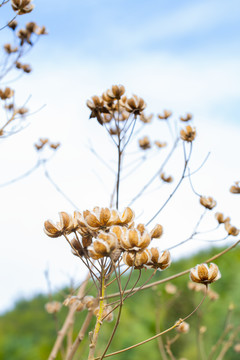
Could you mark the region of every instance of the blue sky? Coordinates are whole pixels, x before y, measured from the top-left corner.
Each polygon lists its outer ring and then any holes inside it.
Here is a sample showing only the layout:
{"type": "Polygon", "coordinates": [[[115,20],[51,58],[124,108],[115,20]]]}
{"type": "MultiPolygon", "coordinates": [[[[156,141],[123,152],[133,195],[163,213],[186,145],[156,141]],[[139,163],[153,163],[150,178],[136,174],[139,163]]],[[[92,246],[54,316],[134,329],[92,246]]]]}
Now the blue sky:
{"type": "MultiPolygon", "coordinates": [[[[203,194],[216,196],[221,210],[231,213],[236,226],[239,222],[239,199],[230,195],[227,188],[236,180],[240,180],[240,167],[235,159],[239,153],[237,145],[240,135],[239,103],[240,91],[240,5],[238,0],[176,1],[77,1],[35,0],[35,11],[18,19],[22,23],[34,20],[40,25],[45,25],[49,32],[48,36],[42,38],[25,60],[33,65],[33,73],[16,82],[16,99],[20,105],[32,94],[30,105],[32,111],[46,104],[45,108],[33,116],[27,129],[2,144],[1,161],[2,183],[28,170],[37,160],[32,144],[40,137],[48,137],[63,144],[49,166],[52,176],[71,198],[78,203],[81,210],[98,205],[108,205],[107,190],[113,186],[112,179],[99,164],[95,167],[96,159],[90,155],[87,146],[89,140],[98,147],[102,156],[108,156],[112,152],[109,141],[100,142],[99,135],[103,136],[102,129],[88,119],[89,113],[85,103],[90,96],[101,93],[115,83],[125,84],[128,94],[137,93],[145,98],[150,112],[159,113],[164,109],[171,109],[176,117],[187,112],[193,113],[198,135],[194,155],[197,166],[211,150],[211,156],[200,173],[196,185],[203,194]],[[69,160],[77,165],[69,169],[69,160]],[[101,183],[95,172],[102,174],[101,183]],[[88,191],[90,183],[93,190],[88,191]]],[[[1,259],[0,280],[5,290],[0,300],[0,311],[9,308],[19,296],[28,296],[39,291],[47,291],[43,273],[48,264],[54,286],[59,287],[75,274],[80,280],[79,263],[71,254],[64,241],[47,238],[42,232],[43,222],[48,218],[57,219],[57,212],[63,210],[72,212],[73,208],[50,186],[40,170],[27,179],[0,190],[2,226],[0,247],[1,259]],[[14,253],[11,249],[14,238],[14,253]]],[[[172,230],[172,217],[178,228],[181,224],[178,214],[182,212],[181,204],[173,212],[166,212],[161,220],[166,228],[166,234],[172,230]]],[[[150,205],[143,210],[140,203],[137,215],[152,210],[150,205]]],[[[165,240],[175,243],[180,234],[173,234],[165,240]]],[[[190,195],[184,204],[190,208],[193,200],[190,195]]],[[[195,250],[190,246],[183,249],[181,254],[195,250]]],[[[156,136],[154,128],[149,128],[149,135],[156,136]]],[[[6,32],[0,32],[0,40],[4,41],[6,32]]],[[[186,199],[184,190],[178,199],[186,199]]],[[[4,11],[5,20],[10,19],[4,11]]]]}

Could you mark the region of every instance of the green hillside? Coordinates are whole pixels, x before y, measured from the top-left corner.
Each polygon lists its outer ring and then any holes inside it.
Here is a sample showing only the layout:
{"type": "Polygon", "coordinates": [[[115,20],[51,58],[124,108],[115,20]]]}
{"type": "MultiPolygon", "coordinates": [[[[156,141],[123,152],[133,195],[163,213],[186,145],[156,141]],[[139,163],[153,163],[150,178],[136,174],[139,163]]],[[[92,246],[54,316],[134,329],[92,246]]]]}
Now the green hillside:
{"type": "MultiPolygon", "coordinates": [[[[240,252],[238,247],[216,261],[222,274],[222,279],[211,285],[211,289],[219,294],[219,299],[214,301],[207,298],[200,310],[189,319],[190,329],[189,333],[180,335],[179,339],[170,347],[176,359],[185,358],[189,360],[198,359],[207,360],[212,346],[216,343],[224,328],[229,305],[234,304],[234,309],[230,315],[230,323],[235,327],[239,325],[240,313],[240,294],[239,290],[240,278],[239,266],[240,260],[240,252]],[[203,326],[207,326],[206,332],[201,335],[198,330],[203,326]]],[[[185,275],[171,282],[177,287],[177,293],[173,295],[166,292],[165,284],[142,291],[128,299],[124,305],[120,325],[108,352],[116,351],[143,340],[156,334],[156,324],[163,330],[172,325],[181,317],[182,318],[191,312],[201,300],[203,296],[202,292],[197,293],[188,289],[189,276],[185,275]]],[[[47,314],[44,307],[49,298],[43,295],[38,295],[30,301],[21,300],[16,305],[14,309],[0,317],[0,360],[43,360],[47,359],[56,336],[55,322],[51,315],[47,314]]],[[[160,354],[157,340],[153,340],[143,346],[113,357],[113,359],[137,360],[148,358],[152,360],[162,358],[160,354]]],[[[163,272],[157,272],[153,281],[170,276],[175,273],[184,270],[201,262],[221,250],[214,249],[209,252],[202,253],[196,256],[176,262],[170,268],[163,272]]],[[[101,330],[97,353],[101,355],[114,323],[104,323],[101,330]]],[[[232,345],[223,359],[237,360],[240,356],[233,349],[234,345],[240,341],[240,337],[237,333],[232,345]]],[[[76,354],[76,359],[87,359],[88,343],[86,338],[82,345],[83,351],[76,354]]],[[[77,313],[74,336],[80,327],[82,318],[87,312],[77,313]]],[[[58,321],[61,326],[68,310],[63,307],[58,315],[58,321]]],[[[176,335],[176,331],[175,330],[162,337],[164,343],[176,335]]],[[[62,294],[55,294],[54,300],[64,301],[62,294]]],[[[149,275],[147,271],[140,280],[141,285],[149,275]]],[[[111,292],[116,291],[116,285],[111,287],[111,292]]],[[[226,341],[233,333],[233,329],[226,338],[226,341]]],[[[216,354],[222,349],[222,344],[216,354]]],[[[216,355],[211,359],[217,359],[216,355]]],[[[137,272],[134,276],[136,280],[137,272]]],[[[57,359],[61,359],[60,355],[57,359]]]]}

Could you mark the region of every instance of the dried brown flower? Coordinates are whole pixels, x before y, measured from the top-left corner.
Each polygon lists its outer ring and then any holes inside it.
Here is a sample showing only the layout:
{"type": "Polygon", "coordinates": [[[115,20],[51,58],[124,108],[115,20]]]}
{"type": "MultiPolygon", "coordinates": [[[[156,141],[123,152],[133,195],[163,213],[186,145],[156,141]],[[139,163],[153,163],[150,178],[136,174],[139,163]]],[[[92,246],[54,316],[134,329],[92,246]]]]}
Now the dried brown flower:
{"type": "Polygon", "coordinates": [[[31,35],[32,34],[25,29],[20,29],[17,34],[18,38],[22,41],[20,41],[20,44],[22,47],[25,42],[26,42],[30,45],[32,45],[32,43],[30,39],[31,35]]]}
{"type": "Polygon", "coordinates": [[[201,196],[200,199],[200,204],[206,208],[210,210],[212,210],[216,205],[217,204],[215,200],[211,197],[205,197],[201,196]]]}
{"type": "Polygon", "coordinates": [[[37,31],[36,32],[37,35],[47,35],[48,33],[45,26],[41,26],[43,27],[38,27],[37,31]]]}
{"type": "Polygon", "coordinates": [[[139,145],[141,149],[146,150],[150,148],[151,148],[151,144],[149,138],[146,136],[143,137],[143,138],[139,140],[139,145]]]}
{"type": "MultiPolygon", "coordinates": [[[[102,313],[102,318],[104,318],[104,321],[110,322],[113,321],[114,316],[113,314],[112,307],[109,305],[105,305],[105,306],[102,313]]],[[[95,307],[97,308],[94,310],[94,314],[97,318],[98,317],[100,308],[99,307],[95,307]]]]}
{"type": "Polygon", "coordinates": [[[233,184],[230,188],[230,192],[234,194],[240,194],[240,187],[239,183],[240,183],[239,181],[236,181],[234,186],[233,184]]]}
{"type": "Polygon", "coordinates": [[[18,109],[17,108],[17,113],[21,115],[22,116],[26,114],[29,110],[27,108],[23,107],[22,107],[18,109]]]}
{"type": "Polygon", "coordinates": [[[189,124],[187,127],[186,125],[185,131],[183,128],[180,132],[180,135],[181,139],[188,142],[192,142],[195,139],[196,135],[196,129],[191,127],[189,124]]]}
{"type": "Polygon", "coordinates": [[[28,22],[26,25],[26,29],[30,34],[32,33],[36,33],[36,32],[38,28],[37,24],[34,22],[28,22]]]}
{"type": "Polygon", "coordinates": [[[160,177],[164,182],[171,183],[173,181],[173,177],[169,175],[170,176],[165,176],[165,173],[161,173],[160,177]]]}
{"type": "Polygon", "coordinates": [[[68,307],[74,304],[75,310],[79,312],[85,309],[85,304],[76,296],[71,296],[67,298],[66,298],[63,303],[64,306],[68,306],[68,307]]]}
{"type": "Polygon", "coordinates": [[[18,12],[18,15],[21,15],[29,13],[33,10],[34,6],[31,2],[33,0],[11,0],[11,4],[14,11],[18,12]]]}
{"type": "Polygon", "coordinates": [[[240,353],[240,343],[237,343],[234,347],[234,351],[237,353],[240,353]]]}
{"type": "Polygon", "coordinates": [[[208,268],[208,265],[205,263],[198,265],[194,268],[191,269],[190,274],[190,279],[194,282],[204,284],[209,284],[216,281],[221,278],[221,275],[217,265],[216,265],[213,263],[212,262],[208,268]]]}
{"type": "Polygon", "coordinates": [[[190,121],[192,118],[192,114],[188,113],[187,113],[185,117],[180,117],[180,120],[184,122],[190,121]]]}
{"type": "Polygon", "coordinates": [[[167,120],[172,114],[172,112],[167,110],[165,110],[164,109],[163,114],[164,115],[158,114],[158,118],[162,120],[167,120]]]}

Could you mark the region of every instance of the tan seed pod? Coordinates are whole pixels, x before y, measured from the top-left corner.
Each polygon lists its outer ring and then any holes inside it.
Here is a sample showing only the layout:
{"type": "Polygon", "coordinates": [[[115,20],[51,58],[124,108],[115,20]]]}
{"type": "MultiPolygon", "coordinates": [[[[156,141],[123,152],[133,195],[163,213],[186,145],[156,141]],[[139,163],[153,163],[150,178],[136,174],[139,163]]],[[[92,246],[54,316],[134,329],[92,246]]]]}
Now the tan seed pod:
{"type": "Polygon", "coordinates": [[[228,235],[237,236],[239,233],[239,229],[238,229],[234,226],[231,225],[230,222],[226,221],[224,227],[225,225],[225,229],[228,233],[228,235]]]}
{"type": "Polygon", "coordinates": [[[217,204],[215,200],[211,197],[205,197],[201,196],[200,199],[200,204],[206,208],[210,210],[212,210],[216,205],[217,204]]]}
{"type": "Polygon", "coordinates": [[[136,95],[133,95],[131,98],[127,99],[126,98],[122,99],[121,104],[121,105],[125,107],[126,111],[127,111],[136,115],[140,115],[142,111],[146,108],[146,104],[145,104],[144,100],[136,95]]]}
{"type": "Polygon", "coordinates": [[[192,118],[192,114],[188,113],[187,112],[186,116],[182,117],[180,117],[180,120],[184,122],[187,122],[191,120],[192,118]]]}
{"type": "Polygon", "coordinates": [[[194,268],[191,269],[190,274],[190,279],[194,282],[204,284],[206,285],[216,281],[221,278],[221,275],[219,270],[217,266],[213,263],[212,262],[208,268],[208,265],[204,263],[199,265],[198,265],[194,268]]]}
{"type": "Polygon", "coordinates": [[[180,325],[176,327],[176,331],[179,333],[188,333],[190,328],[190,326],[187,322],[183,321],[180,325]]]}
{"type": "Polygon", "coordinates": [[[238,181],[236,182],[235,183],[235,184],[230,187],[230,192],[234,194],[240,194],[240,188],[239,184],[240,182],[238,181]]]}
{"type": "Polygon", "coordinates": [[[150,233],[151,239],[155,238],[157,239],[161,237],[163,233],[163,229],[162,225],[159,224],[155,225],[155,226],[150,233]]]}
{"type": "Polygon", "coordinates": [[[151,123],[153,116],[153,114],[148,115],[148,116],[143,113],[145,112],[142,112],[140,116],[140,119],[142,122],[148,124],[146,123],[151,123]]]}
{"type": "Polygon", "coordinates": [[[141,149],[146,150],[150,148],[151,148],[151,143],[148,137],[146,136],[145,136],[141,139],[139,139],[139,145],[141,149]]]}
{"type": "Polygon", "coordinates": [[[219,224],[225,223],[226,222],[230,222],[230,218],[229,217],[225,218],[224,217],[223,213],[217,212],[215,215],[215,217],[219,224]]]}
{"type": "Polygon", "coordinates": [[[162,252],[157,248],[150,248],[149,250],[151,255],[151,259],[147,264],[148,266],[152,268],[156,268],[160,270],[164,270],[168,267],[169,267],[171,263],[171,259],[170,252],[167,250],[166,250],[162,252]]]}
{"type": "Polygon", "coordinates": [[[45,309],[49,314],[53,314],[59,312],[61,308],[61,303],[56,301],[51,301],[53,302],[49,302],[45,304],[45,309]]]}
{"type": "Polygon", "coordinates": [[[108,97],[112,99],[112,100],[115,99],[120,100],[120,99],[125,92],[125,89],[123,85],[113,85],[112,88],[106,91],[108,97]]]}
{"type": "Polygon", "coordinates": [[[167,146],[167,143],[165,142],[161,142],[157,140],[153,143],[159,148],[162,148],[167,146]]]}
{"type": "Polygon", "coordinates": [[[174,284],[170,283],[167,283],[165,286],[165,291],[169,294],[173,295],[177,293],[177,288],[174,284]]]}
{"type": "Polygon", "coordinates": [[[33,0],[11,0],[11,5],[13,10],[19,15],[23,15],[29,13],[33,10],[34,6],[31,2],[33,0]]]}
{"type": "Polygon", "coordinates": [[[191,142],[195,139],[196,135],[196,129],[191,127],[189,124],[187,127],[186,125],[186,128],[181,130],[180,132],[180,136],[182,140],[187,142],[191,142]]]}
{"type": "Polygon", "coordinates": [[[160,178],[165,182],[169,183],[173,182],[173,177],[169,175],[170,176],[166,176],[165,173],[161,173],[160,178]]]}
{"type": "Polygon", "coordinates": [[[162,120],[167,120],[172,114],[172,112],[168,110],[164,110],[163,113],[163,115],[159,114],[158,113],[158,118],[162,120]]]}
{"type": "Polygon", "coordinates": [[[12,29],[14,31],[16,28],[18,24],[16,20],[13,20],[8,23],[8,27],[12,29]]]}

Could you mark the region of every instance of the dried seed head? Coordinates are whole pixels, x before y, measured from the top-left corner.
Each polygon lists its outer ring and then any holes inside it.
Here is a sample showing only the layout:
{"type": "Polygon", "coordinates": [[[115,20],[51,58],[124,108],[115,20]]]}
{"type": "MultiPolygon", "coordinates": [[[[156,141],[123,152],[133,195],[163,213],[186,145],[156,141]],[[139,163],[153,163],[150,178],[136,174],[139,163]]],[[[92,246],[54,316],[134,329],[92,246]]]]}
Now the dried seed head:
{"type": "Polygon", "coordinates": [[[206,208],[210,210],[212,210],[216,205],[217,204],[215,200],[211,197],[205,197],[201,196],[200,199],[200,204],[206,208]]]}
{"type": "Polygon", "coordinates": [[[146,136],[145,136],[141,139],[139,139],[139,145],[141,149],[146,150],[150,148],[151,148],[151,144],[149,138],[146,136]]]}
{"type": "Polygon", "coordinates": [[[59,143],[52,143],[48,146],[51,146],[49,147],[55,150],[60,147],[61,144],[59,143]]]}
{"type": "Polygon", "coordinates": [[[120,99],[125,92],[125,89],[123,85],[113,85],[111,89],[107,90],[106,93],[107,97],[111,99],[112,100],[116,100],[114,99],[120,100],[120,99]]]}
{"type": "Polygon", "coordinates": [[[22,64],[21,66],[22,70],[26,73],[30,73],[32,70],[31,66],[28,64],[22,64]]]}
{"type": "Polygon", "coordinates": [[[219,299],[219,295],[218,293],[214,291],[209,289],[208,292],[208,296],[211,301],[215,301],[219,299]]]}
{"type": "Polygon", "coordinates": [[[22,116],[24,116],[29,110],[26,108],[23,107],[16,110],[16,112],[22,116]]]}
{"type": "Polygon", "coordinates": [[[92,245],[88,247],[88,255],[94,259],[95,257],[100,258],[106,256],[110,256],[113,250],[117,248],[118,243],[117,238],[113,233],[106,233],[102,231],[101,230],[97,238],[93,243],[92,245]]]}
{"type": "Polygon", "coordinates": [[[198,283],[188,282],[188,288],[191,290],[198,292],[203,291],[204,293],[205,289],[205,285],[198,283]]]}
{"type": "Polygon", "coordinates": [[[160,270],[164,270],[168,267],[169,267],[171,263],[171,259],[170,252],[167,250],[166,250],[162,252],[157,248],[150,248],[149,250],[151,255],[151,259],[147,264],[148,266],[152,268],[156,268],[160,270]]]}
{"type": "Polygon", "coordinates": [[[110,230],[115,233],[120,243],[121,248],[125,250],[132,250],[139,251],[145,249],[150,243],[151,239],[150,234],[146,231],[145,230],[142,234],[138,229],[132,228],[133,229],[128,229],[124,227],[120,227],[120,229],[116,229],[116,227],[114,227],[110,230]]]}
{"type": "Polygon", "coordinates": [[[204,334],[207,330],[207,327],[205,326],[201,326],[199,329],[200,334],[204,334]]]}
{"type": "Polygon", "coordinates": [[[177,287],[171,283],[167,283],[165,286],[165,291],[169,294],[173,295],[177,293],[177,287]]]}
{"type": "Polygon", "coordinates": [[[8,43],[4,45],[4,49],[8,55],[9,54],[14,53],[18,51],[18,47],[12,48],[11,44],[8,43]]]}
{"type": "Polygon", "coordinates": [[[153,143],[159,148],[162,148],[167,146],[167,143],[165,142],[161,142],[157,140],[153,143]]]}
{"type": "Polygon", "coordinates": [[[233,184],[230,188],[230,192],[234,194],[240,194],[240,187],[239,183],[240,183],[238,180],[237,183],[236,181],[234,186],[233,184]]]}
{"type": "Polygon", "coordinates": [[[53,302],[49,302],[45,304],[45,310],[50,314],[56,313],[60,311],[61,307],[61,303],[56,301],[51,301],[53,302]]]}
{"type": "Polygon", "coordinates": [[[212,262],[208,268],[208,265],[205,263],[198,265],[194,268],[191,269],[190,274],[190,279],[194,282],[204,284],[206,285],[216,281],[221,278],[221,275],[219,270],[217,266],[213,263],[212,262]]]}
{"type": "Polygon", "coordinates": [[[185,117],[180,117],[180,120],[184,122],[190,121],[192,118],[192,114],[188,113],[187,113],[185,117]]]}
{"type": "Polygon", "coordinates": [[[230,218],[229,217],[225,218],[224,217],[223,213],[217,212],[215,215],[215,217],[219,224],[225,223],[226,222],[230,222],[230,218]]]}
{"type": "Polygon", "coordinates": [[[68,306],[69,307],[74,304],[74,306],[75,310],[79,312],[85,309],[85,304],[76,296],[71,296],[67,298],[66,298],[63,303],[64,306],[68,306]]]}
{"type": "Polygon", "coordinates": [[[163,114],[164,115],[158,114],[158,118],[162,120],[167,120],[172,114],[172,112],[167,110],[165,110],[164,109],[163,114]]]}
{"type": "Polygon", "coordinates": [[[228,233],[228,235],[236,236],[238,235],[240,230],[236,228],[237,227],[231,225],[229,221],[226,221],[225,224],[225,229],[228,233]]]}
{"type": "Polygon", "coordinates": [[[4,91],[0,89],[0,97],[3,101],[4,100],[11,98],[14,94],[14,90],[13,90],[8,87],[6,87],[4,91]]]}
{"type": "Polygon", "coordinates": [[[58,223],[54,224],[52,221],[48,220],[44,222],[44,230],[46,234],[50,237],[54,237],[52,238],[58,237],[64,234],[68,234],[71,233],[74,227],[74,222],[72,217],[65,212],[60,212],[59,214],[60,220],[58,223]]]}
{"type": "Polygon", "coordinates": [[[196,129],[191,127],[189,124],[187,127],[186,125],[185,131],[183,128],[180,132],[180,136],[182,140],[187,142],[191,142],[195,139],[196,135],[196,129]]]}
{"type": "Polygon", "coordinates": [[[188,333],[190,328],[190,326],[187,322],[183,321],[180,325],[176,327],[176,331],[179,333],[188,333]]]}
{"type": "Polygon", "coordinates": [[[37,35],[47,35],[48,33],[45,26],[41,26],[43,27],[38,27],[37,31],[36,32],[37,35]]]}
{"type": "Polygon", "coordinates": [[[8,25],[8,27],[12,29],[13,30],[15,30],[18,24],[16,20],[12,20],[8,25]]]}
{"type": "Polygon", "coordinates": [[[165,173],[161,173],[160,177],[164,182],[171,183],[173,181],[173,177],[171,175],[167,176],[166,177],[165,173]]]}
{"type": "Polygon", "coordinates": [[[97,299],[92,296],[85,296],[82,300],[83,303],[89,311],[90,309],[91,311],[95,309],[97,305],[97,299]]]}
{"type": "Polygon", "coordinates": [[[91,111],[90,118],[94,118],[96,117],[98,121],[102,126],[103,124],[103,120],[101,116],[101,113],[109,113],[109,111],[106,107],[102,98],[97,96],[92,96],[91,100],[87,100],[87,105],[91,111]]]}
{"type": "Polygon", "coordinates": [[[148,124],[146,123],[151,123],[153,116],[153,114],[148,115],[148,116],[144,114],[146,113],[142,112],[140,116],[140,119],[142,122],[148,124]]]}
{"type": "MultiPolygon", "coordinates": [[[[114,316],[113,314],[112,307],[109,305],[105,305],[105,306],[102,313],[102,320],[104,317],[104,321],[110,322],[113,321],[114,316]]],[[[94,311],[94,315],[97,317],[98,317],[100,308],[99,309],[99,305],[94,311]]]]}
{"type": "Polygon", "coordinates": [[[136,269],[140,269],[144,267],[150,260],[151,259],[151,255],[148,249],[144,249],[146,250],[136,252],[134,251],[125,251],[123,254],[123,261],[126,265],[130,267],[134,266],[136,269]]]}
{"type": "Polygon", "coordinates": [[[122,99],[121,104],[129,113],[132,113],[136,115],[140,115],[142,111],[146,108],[146,104],[143,99],[137,96],[138,95],[133,95],[131,98],[127,99],[122,99]]]}
{"type": "Polygon", "coordinates": [[[31,2],[33,0],[11,0],[11,3],[13,10],[17,12],[19,16],[20,15],[21,15],[29,13],[33,10],[34,6],[31,2]]]}
{"type": "Polygon", "coordinates": [[[38,28],[37,24],[34,22],[28,22],[26,25],[26,30],[30,33],[36,33],[36,32],[38,28]]]}

